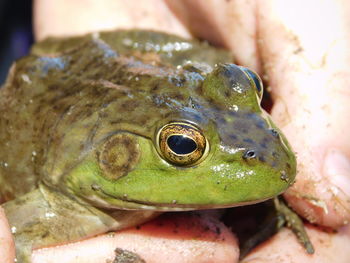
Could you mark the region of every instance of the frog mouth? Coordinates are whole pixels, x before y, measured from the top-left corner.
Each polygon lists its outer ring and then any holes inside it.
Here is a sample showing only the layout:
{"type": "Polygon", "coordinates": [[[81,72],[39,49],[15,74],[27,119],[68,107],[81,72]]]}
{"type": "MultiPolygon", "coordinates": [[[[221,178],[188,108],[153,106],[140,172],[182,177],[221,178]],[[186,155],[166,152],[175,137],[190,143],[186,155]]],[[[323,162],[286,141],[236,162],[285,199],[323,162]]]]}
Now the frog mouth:
{"type": "Polygon", "coordinates": [[[194,204],[177,204],[155,203],[157,204],[144,202],[136,201],[132,201],[128,200],[128,202],[133,204],[133,206],[137,205],[139,207],[137,208],[119,208],[117,209],[130,210],[147,210],[160,211],[158,212],[164,211],[162,212],[171,211],[186,211],[201,210],[218,209],[222,209],[241,206],[250,205],[266,201],[267,200],[271,198],[266,198],[268,199],[264,199],[251,201],[242,202],[233,204],[202,204],[198,205],[194,204]]]}
{"type": "Polygon", "coordinates": [[[168,203],[155,203],[142,201],[128,198],[127,196],[119,197],[110,194],[99,188],[98,190],[99,194],[95,195],[85,196],[85,198],[102,208],[110,209],[129,210],[149,210],[162,212],[171,211],[183,211],[200,210],[217,209],[234,207],[253,204],[265,201],[271,198],[238,202],[226,204],[216,204],[212,203],[204,204],[185,204],[179,203],[175,200],[168,203]],[[102,197],[108,197],[108,201],[102,197]]]}

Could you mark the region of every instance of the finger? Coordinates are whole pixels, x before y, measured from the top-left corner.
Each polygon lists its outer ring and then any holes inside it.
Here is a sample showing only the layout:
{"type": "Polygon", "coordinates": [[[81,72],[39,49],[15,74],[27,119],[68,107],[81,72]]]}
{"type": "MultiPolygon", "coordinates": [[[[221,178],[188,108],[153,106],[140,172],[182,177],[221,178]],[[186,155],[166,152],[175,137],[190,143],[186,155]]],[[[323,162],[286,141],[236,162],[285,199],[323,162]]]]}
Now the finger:
{"type": "Polygon", "coordinates": [[[267,263],[271,262],[288,263],[292,263],[296,262],[303,263],[327,263],[331,262],[344,263],[350,262],[350,254],[347,252],[350,245],[350,226],[344,227],[337,233],[324,232],[316,228],[309,225],[306,229],[315,247],[315,254],[311,255],[307,254],[301,245],[297,241],[294,234],[289,229],[284,229],[264,244],[255,249],[252,253],[245,258],[242,263],[267,263]],[[266,249],[266,245],[268,245],[268,249],[266,249]]]}
{"type": "Polygon", "coordinates": [[[238,245],[236,240],[229,229],[220,222],[212,217],[186,214],[175,214],[174,213],[164,215],[138,228],[133,228],[111,234],[107,234],[79,242],[57,247],[43,249],[35,251],[33,257],[33,263],[46,262],[50,259],[50,263],[63,262],[67,263],[72,262],[106,262],[107,259],[113,261],[115,256],[113,251],[117,248],[125,249],[136,253],[148,263],[171,262],[182,263],[180,262],[192,263],[210,262],[225,263],[231,263],[238,262],[238,245]]]}
{"type": "Polygon", "coordinates": [[[6,218],[3,210],[0,205],[0,252],[1,262],[7,263],[11,263],[14,262],[15,254],[14,244],[11,233],[10,232],[10,228],[6,218]]]}
{"type": "Polygon", "coordinates": [[[148,0],[132,1],[114,0],[92,1],[66,0],[57,1],[53,0],[36,0],[34,6],[34,27],[37,40],[41,40],[49,36],[62,36],[77,35],[104,30],[123,29],[151,29],[179,35],[185,37],[190,37],[188,30],[182,25],[169,9],[163,0],[148,0]]]}
{"type": "Polygon", "coordinates": [[[350,122],[347,117],[350,113],[350,90],[348,86],[350,75],[349,45],[350,39],[349,15],[350,7],[347,1],[286,1],[259,1],[258,24],[261,38],[260,47],[265,70],[269,80],[275,100],[272,115],[290,140],[298,158],[298,175],[296,183],[286,196],[297,211],[312,222],[336,228],[348,222],[350,217],[350,143],[349,136],[350,122]]]}
{"type": "Polygon", "coordinates": [[[256,22],[256,0],[245,0],[247,1],[235,0],[228,1],[220,0],[209,0],[205,1],[199,0],[180,0],[174,1],[170,0],[166,0],[167,4],[178,18],[189,30],[192,34],[198,38],[207,40],[211,43],[217,46],[221,46],[230,49],[234,56],[236,63],[247,66],[259,72],[260,66],[259,55],[257,51],[256,22]]]}

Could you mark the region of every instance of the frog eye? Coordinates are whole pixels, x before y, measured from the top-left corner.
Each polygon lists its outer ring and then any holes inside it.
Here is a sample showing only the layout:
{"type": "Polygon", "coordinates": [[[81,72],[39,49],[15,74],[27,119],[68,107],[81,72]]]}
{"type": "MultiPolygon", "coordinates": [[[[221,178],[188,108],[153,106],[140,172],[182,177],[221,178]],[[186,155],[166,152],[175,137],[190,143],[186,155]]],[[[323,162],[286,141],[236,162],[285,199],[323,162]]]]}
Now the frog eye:
{"type": "Polygon", "coordinates": [[[184,122],[174,122],[166,125],[162,127],[159,131],[157,135],[157,145],[159,146],[159,150],[164,159],[170,163],[180,166],[189,166],[194,165],[203,160],[208,150],[208,142],[202,132],[196,127],[191,124],[184,122]]]}
{"type": "Polygon", "coordinates": [[[263,94],[263,86],[262,81],[258,74],[253,71],[249,69],[244,67],[240,67],[241,69],[247,76],[251,82],[255,87],[259,98],[261,101],[263,94]]]}

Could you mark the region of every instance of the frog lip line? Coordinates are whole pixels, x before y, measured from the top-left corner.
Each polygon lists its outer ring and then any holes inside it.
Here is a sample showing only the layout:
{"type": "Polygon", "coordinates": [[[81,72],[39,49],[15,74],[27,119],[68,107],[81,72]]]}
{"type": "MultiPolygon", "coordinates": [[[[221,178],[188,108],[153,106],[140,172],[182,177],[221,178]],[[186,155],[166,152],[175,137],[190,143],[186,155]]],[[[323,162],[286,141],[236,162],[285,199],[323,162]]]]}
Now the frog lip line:
{"type": "Polygon", "coordinates": [[[235,205],[229,204],[216,205],[212,204],[202,205],[180,204],[173,204],[153,203],[153,204],[145,202],[125,200],[119,199],[120,200],[130,203],[134,204],[138,204],[141,206],[138,208],[132,209],[122,208],[122,207],[117,209],[126,210],[138,210],[140,209],[158,211],[183,211],[200,210],[215,209],[219,209],[249,205],[259,203],[267,200],[272,198],[273,197],[264,199],[257,200],[237,203],[233,204],[235,205]]]}
{"type": "Polygon", "coordinates": [[[222,204],[218,205],[212,204],[203,205],[183,204],[177,204],[174,199],[173,204],[169,203],[154,203],[144,202],[128,199],[123,198],[119,198],[110,194],[106,193],[105,191],[100,188],[99,191],[103,194],[114,199],[120,200],[127,203],[140,205],[140,208],[134,208],[116,207],[117,209],[126,210],[138,210],[140,209],[158,211],[182,211],[199,210],[214,209],[227,208],[253,204],[263,202],[276,196],[273,196],[263,199],[256,200],[244,202],[239,202],[232,205],[232,203],[228,204],[222,204]]]}

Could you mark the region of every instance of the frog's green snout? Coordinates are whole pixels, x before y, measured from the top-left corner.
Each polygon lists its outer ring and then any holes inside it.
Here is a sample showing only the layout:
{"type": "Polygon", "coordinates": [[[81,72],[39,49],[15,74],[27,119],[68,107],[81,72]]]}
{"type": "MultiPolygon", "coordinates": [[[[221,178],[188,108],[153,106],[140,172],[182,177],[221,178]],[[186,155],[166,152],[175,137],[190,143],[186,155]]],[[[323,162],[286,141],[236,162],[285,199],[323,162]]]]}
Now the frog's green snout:
{"type": "Polygon", "coordinates": [[[203,89],[207,96],[220,102],[226,109],[216,111],[211,118],[215,124],[220,140],[220,148],[223,155],[219,158],[232,161],[230,164],[238,169],[259,174],[266,173],[266,180],[277,181],[284,180],[284,187],[291,184],[294,180],[295,176],[296,164],[294,155],[289,145],[284,136],[275,126],[261,108],[260,104],[263,92],[262,82],[259,76],[254,72],[246,68],[232,64],[218,64],[215,68],[206,78],[203,84],[203,89]]]}
{"type": "Polygon", "coordinates": [[[270,171],[271,178],[274,175],[281,180],[285,182],[289,185],[294,181],[296,170],[296,164],[295,157],[290,147],[283,134],[276,128],[275,128],[270,120],[259,113],[243,112],[229,112],[225,118],[217,118],[217,123],[219,135],[221,139],[220,146],[221,151],[227,156],[227,160],[231,162],[241,162],[242,166],[246,166],[259,173],[266,168],[270,171]]]}

